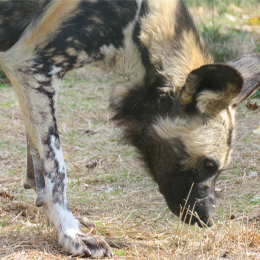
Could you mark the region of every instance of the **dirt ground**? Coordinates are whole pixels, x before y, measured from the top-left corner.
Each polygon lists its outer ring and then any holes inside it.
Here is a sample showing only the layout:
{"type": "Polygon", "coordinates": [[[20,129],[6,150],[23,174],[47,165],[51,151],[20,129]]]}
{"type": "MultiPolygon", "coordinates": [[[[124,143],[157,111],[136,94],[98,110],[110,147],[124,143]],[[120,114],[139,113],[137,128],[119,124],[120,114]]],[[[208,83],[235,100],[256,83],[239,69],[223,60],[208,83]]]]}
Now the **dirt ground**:
{"type": "MultiPolygon", "coordinates": [[[[66,76],[59,95],[58,108],[59,129],[68,175],[68,202],[74,214],[89,217],[97,227],[93,230],[82,229],[86,233],[103,235],[113,249],[114,259],[260,259],[260,185],[260,136],[252,133],[260,124],[260,110],[250,111],[242,104],[237,115],[237,139],[229,169],[222,173],[217,183],[216,198],[217,196],[215,225],[211,228],[201,229],[197,227],[183,224],[169,210],[157,186],[144,171],[136,158],[134,148],[121,144],[120,137],[121,132],[110,120],[110,115],[107,109],[109,90],[111,86],[111,78],[92,68],[86,68],[72,72],[66,76]]],[[[76,257],[66,255],[58,245],[56,232],[52,227],[48,227],[43,211],[34,205],[36,197],[33,190],[24,190],[22,186],[26,168],[26,149],[24,128],[16,97],[12,87],[0,87],[0,259],[76,259],[76,257]]]]}

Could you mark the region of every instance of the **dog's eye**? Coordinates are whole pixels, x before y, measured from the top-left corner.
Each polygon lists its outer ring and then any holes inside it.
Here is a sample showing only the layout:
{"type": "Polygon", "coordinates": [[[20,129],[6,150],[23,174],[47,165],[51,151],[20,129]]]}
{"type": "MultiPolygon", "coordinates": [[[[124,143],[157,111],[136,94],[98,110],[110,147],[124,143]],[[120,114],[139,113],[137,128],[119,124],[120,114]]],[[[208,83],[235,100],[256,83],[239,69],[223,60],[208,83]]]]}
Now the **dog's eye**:
{"type": "Polygon", "coordinates": [[[215,167],[215,166],[212,162],[211,163],[208,159],[205,164],[205,166],[211,168],[215,167]]]}

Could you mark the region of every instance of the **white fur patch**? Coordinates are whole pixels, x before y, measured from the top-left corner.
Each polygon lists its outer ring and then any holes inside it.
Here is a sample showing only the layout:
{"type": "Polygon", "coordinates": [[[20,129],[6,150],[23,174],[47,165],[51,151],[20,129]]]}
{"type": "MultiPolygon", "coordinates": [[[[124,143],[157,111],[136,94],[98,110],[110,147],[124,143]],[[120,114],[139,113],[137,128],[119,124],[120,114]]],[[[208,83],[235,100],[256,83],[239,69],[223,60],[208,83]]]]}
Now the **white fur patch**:
{"type": "Polygon", "coordinates": [[[77,241],[76,234],[82,234],[79,228],[76,220],[71,212],[67,207],[66,188],[66,182],[67,180],[65,166],[61,148],[57,148],[55,144],[56,140],[55,136],[51,136],[51,147],[55,155],[55,160],[58,161],[59,168],[59,172],[65,173],[65,176],[63,180],[58,180],[64,182],[65,187],[61,196],[63,199],[62,203],[54,203],[53,192],[56,183],[53,180],[53,179],[46,176],[45,179],[45,204],[47,208],[47,214],[50,220],[54,225],[58,231],[59,235],[59,244],[68,252],[74,254],[83,253],[78,251],[74,246],[77,241]]]}
{"type": "Polygon", "coordinates": [[[67,208],[66,189],[64,190],[63,199],[64,197],[63,205],[57,203],[53,203],[52,193],[53,187],[54,189],[54,184],[51,179],[47,178],[45,180],[46,187],[45,188],[47,203],[46,202],[47,210],[47,214],[49,219],[53,224],[58,231],[59,243],[64,249],[66,251],[73,254],[83,253],[84,252],[79,252],[77,248],[75,248],[75,244],[77,241],[76,234],[82,234],[79,228],[76,220],[71,212],[67,208]]]}
{"type": "Polygon", "coordinates": [[[58,161],[59,167],[59,172],[65,172],[66,174],[65,165],[65,164],[61,148],[62,147],[56,148],[55,143],[56,139],[54,135],[52,136],[51,137],[51,148],[52,148],[55,155],[55,159],[58,161]]]}
{"type": "Polygon", "coordinates": [[[61,67],[57,67],[53,65],[52,70],[47,74],[50,75],[55,76],[60,72],[62,68],[61,67]]]}

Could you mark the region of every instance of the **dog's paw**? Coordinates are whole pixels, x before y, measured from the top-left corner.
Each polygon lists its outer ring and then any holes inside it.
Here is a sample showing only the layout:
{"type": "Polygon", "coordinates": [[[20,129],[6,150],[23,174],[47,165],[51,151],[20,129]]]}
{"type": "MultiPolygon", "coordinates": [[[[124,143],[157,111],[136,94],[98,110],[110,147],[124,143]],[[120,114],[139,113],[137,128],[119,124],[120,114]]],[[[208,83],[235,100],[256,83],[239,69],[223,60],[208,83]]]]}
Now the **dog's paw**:
{"type": "Polygon", "coordinates": [[[91,236],[83,234],[79,234],[78,237],[81,240],[91,253],[91,256],[94,257],[112,257],[112,251],[110,247],[106,241],[101,237],[97,236],[91,236]]]}
{"type": "Polygon", "coordinates": [[[86,235],[77,230],[67,230],[69,231],[62,234],[61,233],[59,239],[59,243],[64,249],[67,253],[75,255],[82,255],[90,257],[112,257],[112,251],[110,247],[107,243],[102,237],[96,236],[92,236],[86,235]]]}

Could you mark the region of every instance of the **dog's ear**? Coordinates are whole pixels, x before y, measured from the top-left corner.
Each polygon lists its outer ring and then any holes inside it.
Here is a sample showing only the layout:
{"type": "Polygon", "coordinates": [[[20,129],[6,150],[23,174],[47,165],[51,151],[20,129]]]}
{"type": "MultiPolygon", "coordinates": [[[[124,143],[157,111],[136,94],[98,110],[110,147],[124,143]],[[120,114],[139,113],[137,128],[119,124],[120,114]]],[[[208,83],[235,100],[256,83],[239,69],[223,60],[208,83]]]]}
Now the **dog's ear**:
{"type": "Polygon", "coordinates": [[[260,55],[245,55],[241,57],[231,61],[229,64],[240,72],[244,80],[244,84],[239,96],[238,97],[232,106],[236,107],[246,99],[252,95],[260,86],[260,55]]]}
{"type": "Polygon", "coordinates": [[[186,80],[185,84],[180,91],[180,101],[182,107],[186,113],[197,113],[206,114],[213,117],[232,104],[238,97],[240,93],[243,86],[243,81],[242,77],[238,71],[229,65],[215,64],[205,65],[189,73],[186,80]]]}

